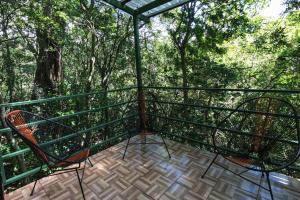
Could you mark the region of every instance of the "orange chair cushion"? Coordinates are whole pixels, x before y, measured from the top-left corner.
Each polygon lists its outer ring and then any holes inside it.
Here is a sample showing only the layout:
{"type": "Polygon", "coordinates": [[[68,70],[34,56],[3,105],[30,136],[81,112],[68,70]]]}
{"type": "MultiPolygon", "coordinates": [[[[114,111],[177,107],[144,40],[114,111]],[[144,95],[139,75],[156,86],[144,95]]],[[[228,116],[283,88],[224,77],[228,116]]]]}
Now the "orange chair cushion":
{"type": "Polygon", "coordinates": [[[56,165],[57,166],[61,167],[64,166],[71,165],[73,161],[75,163],[80,161],[88,157],[90,152],[90,149],[86,149],[86,150],[80,152],[76,154],[75,154],[67,159],[65,160],[68,162],[61,162],[56,165]]]}
{"type": "Polygon", "coordinates": [[[245,167],[248,166],[249,166],[254,163],[254,160],[248,158],[234,157],[230,156],[225,158],[229,160],[232,162],[245,167]]]}

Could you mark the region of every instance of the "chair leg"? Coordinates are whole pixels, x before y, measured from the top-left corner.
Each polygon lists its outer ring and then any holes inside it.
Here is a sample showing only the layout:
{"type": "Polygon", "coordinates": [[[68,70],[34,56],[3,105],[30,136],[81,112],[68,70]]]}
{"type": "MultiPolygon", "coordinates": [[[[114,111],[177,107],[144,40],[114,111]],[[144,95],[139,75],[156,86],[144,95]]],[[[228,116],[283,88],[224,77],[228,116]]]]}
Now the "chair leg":
{"type": "Polygon", "coordinates": [[[165,138],[163,138],[161,133],[158,134],[161,136],[161,137],[167,152],[170,160],[171,158],[171,156],[169,152],[168,147],[164,139],[165,138]]]}
{"type": "Polygon", "coordinates": [[[92,168],[93,166],[93,165],[90,159],[91,158],[87,158],[87,159],[89,162],[91,166],[92,168]]]}
{"type": "Polygon", "coordinates": [[[84,200],[85,200],[85,195],[84,194],[82,185],[78,171],[78,169],[76,169],[76,172],[79,183],[82,195],[84,200]]]}
{"type": "Polygon", "coordinates": [[[262,181],[264,177],[264,172],[262,172],[259,185],[258,192],[257,193],[256,198],[257,200],[260,193],[262,182],[262,181]]]}
{"type": "Polygon", "coordinates": [[[206,174],[216,159],[218,155],[217,153],[214,158],[209,165],[204,173],[201,177],[202,178],[204,178],[206,174]]]}
{"type": "MultiPolygon", "coordinates": [[[[36,186],[38,179],[37,177],[34,184],[34,185],[30,194],[30,196],[32,196],[34,192],[34,190],[36,186]]],[[[40,169],[38,173],[40,173],[42,170],[42,166],[41,164],[40,169]]]]}
{"type": "Polygon", "coordinates": [[[269,172],[266,172],[267,180],[270,194],[271,198],[271,200],[274,200],[273,195],[272,189],[269,176],[269,172]]]}
{"type": "Polygon", "coordinates": [[[1,180],[0,185],[0,199],[3,200],[4,200],[4,186],[2,182],[1,177],[0,178],[0,182],[1,180]]]}
{"type": "Polygon", "coordinates": [[[123,154],[123,160],[124,160],[127,150],[131,137],[130,133],[129,136],[126,146],[125,150],[123,154]]]}
{"type": "Polygon", "coordinates": [[[83,179],[85,171],[86,163],[87,161],[85,159],[83,170],[82,171],[81,181],[82,183],[83,179]]]}

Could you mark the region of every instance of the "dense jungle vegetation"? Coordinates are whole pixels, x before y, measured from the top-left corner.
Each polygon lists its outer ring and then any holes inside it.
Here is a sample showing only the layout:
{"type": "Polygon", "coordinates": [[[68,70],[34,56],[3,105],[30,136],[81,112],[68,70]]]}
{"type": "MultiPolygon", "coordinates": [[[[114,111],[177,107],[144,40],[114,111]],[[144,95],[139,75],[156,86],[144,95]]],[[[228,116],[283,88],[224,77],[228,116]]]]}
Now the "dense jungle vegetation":
{"type": "MultiPolygon", "coordinates": [[[[300,90],[300,4],[298,0],[286,0],[283,6],[285,10],[278,19],[271,19],[259,15],[259,11],[268,5],[269,0],[198,0],[163,14],[150,20],[150,23],[142,23],[140,33],[144,86],[194,87],[205,88],[236,88],[300,90]]],[[[111,7],[99,0],[20,0],[16,1],[0,0],[0,104],[21,101],[101,91],[136,86],[136,75],[132,18],[126,14],[111,7]]],[[[146,98],[164,101],[172,100],[185,103],[195,103],[211,106],[234,107],[242,97],[256,94],[237,92],[190,91],[185,89],[163,90],[149,88],[144,90],[146,98]]],[[[75,99],[43,103],[35,107],[25,107],[52,117],[71,114],[84,109],[90,109],[131,100],[135,97],[135,91],[103,93],[105,95],[86,96],[75,99]]],[[[148,102],[148,106],[155,112],[183,118],[206,123],[214,123],[226,113],[203,110],[197,111],[190,108],[183,109],[179,106],[164,106],[162,110],[148,102]]],[[[132,113],[135,105],[124,105],[123,108],[92,113],[63,122],[84,129],[101,122],[108,122],[123,115],[125,109],[127,113],[132,113]]],[[[36,161],[32,153],[5,160],[4,169],[8,178],[26,171],[36,166],[36,161]]],[[[180,130],[180,134],[202,141],[210,142],[207,134],[197,134],[208,132],[206,128],[198,128],[189,124],[175,123],[173,129],[180,130]]],[[[11,134],[0,134],[0,150],[3,155],[27,147],[11,134]]],[[[95,141],[109,138],[122,128],[116,126],[94,131],[97,135],[95,141]]],[[[289,99],[299,111],[300,100],[299,95],[271,94],[282,96],[289,99]]],[[[2,106],[0,128],[5,128],[4,114],[10,108],[2,106]]],[[[25,182],[20,182],[10,187],[14,188],[25,182]]]]}

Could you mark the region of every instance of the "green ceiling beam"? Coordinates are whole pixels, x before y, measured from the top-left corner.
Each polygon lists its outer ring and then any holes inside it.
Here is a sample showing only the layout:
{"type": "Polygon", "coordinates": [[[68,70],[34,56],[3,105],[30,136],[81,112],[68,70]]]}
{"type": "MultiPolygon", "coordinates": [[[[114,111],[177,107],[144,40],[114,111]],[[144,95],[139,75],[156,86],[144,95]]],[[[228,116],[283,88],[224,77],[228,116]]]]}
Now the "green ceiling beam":
{"type": "MultiPolygon", "coordinates": [[[[116,0],[102,0],[105,2],[125,12],[133,16],[136,16],[137,14],[137,12],[133,9],[128,6],[124,5],[120,2],[116,0]]],[[[139,18],[144,21],[147,22],[149,21],[149,18],[143,15],[139,15],[139,18]]]]}
{"type": "Polygon", "coordinates": [[[184,0],[180,1],[176,3],[172,4],[172,6],[164,8],[156,12],[149,14],[151,15],[146,15],[146,17],[150,18],[160,14],[168,11],[183,5],[193,1],[196,1],[194,0],[184,0]]]}
{"type": "Polygon", "coordinates": [[[132,0],[125,0],[120,3],[124,5],[130,1],[132,0]]]}
{"type": "Polygon", "coordinates": [[[140,14],[141,14],[148,11],[152,9],[160,6],[173,0],[156,0],[152,2],[141,7],[136,10],[137,13],[140,14]]]}

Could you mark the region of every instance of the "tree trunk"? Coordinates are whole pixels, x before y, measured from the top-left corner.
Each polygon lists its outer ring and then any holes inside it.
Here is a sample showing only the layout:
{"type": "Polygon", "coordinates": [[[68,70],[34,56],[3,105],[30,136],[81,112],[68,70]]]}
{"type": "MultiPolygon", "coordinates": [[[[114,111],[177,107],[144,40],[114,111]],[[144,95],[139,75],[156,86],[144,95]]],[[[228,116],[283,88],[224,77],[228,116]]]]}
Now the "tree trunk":
{"type": "MultiPolygon", "coordinates": [[[[108,93],[107,95],[108,87],[108,82],[107,75],[104,74],[106,73],[102,73],[101,82],[102,91],[104,91],[103,96],[103,102],[102,106],[107,106],[108,104],[108,93]]],[[[104,121],[105,119],[104,123],[107,123],[109,120],[109,111],[110,110],[106,109],[102,112],[104,112],[104,121]]],[[[104,138],[105,140],[109,138],[109,131],[110,133],[109,127],[106,126],[104,129],[104,138]]]]}
{"type": "Polygon", "coordinates": [[[34,81],[36,85],[42,88],[47,95],[48,90],[49,91],[53,91],[62,80],[62,74],[61,53],[62,49],[56,42],[49,38],[49,36],[46,32],[46,31],[41,30],[37,30],[37,38],[39,47],[39,51],[37,64],[37,68],[35,73],[35,77],[34,81]]]}
{"type": "MultiPolygon", "coordinates": [[[[95,56],[96,36],[94,32],[91,32],[91,53],[89,61],[88,72],[88,77],[87,82],[85,86],[85,91],[86,93],[90,93],[92,89],[92,86],[95,69],[95,64],[96,60],[95,56]]],[[[90,110],[91,108],[91,96],[86,96],[85,101],[85,109],[90,110]]],[[[87,127],[90,127],[91,121],[91,116],[88,112],[87,119],[86,123],[87,127]]],[[[88,135],[88,141],[91,136],[91,134],[88,135]]]]}
{"type": "MultiPolygon", "coordinates": [[[[13,102],[13,100],[15,97],[15,78],[14,63],[11,57],[11,53],[10,49],[9,42],[6,42],[5,47],[5,52],[3,52],[3,55],[4,67],[6,70],[7,75],[6,80],[7,80],[6,83],[8,88],[9,96],[9,102],[13,102]]],[[[1,24],[3,25],[2,31],[5,39],[9,39],[7,31],[7,27],[5,24],[1,24]]]]}
{"type": "MultiPolygon", "coordinates": [[[[53,37],[54,34],[52,28],[48,24],[46,28],[40,25],[37,25],[36,33],[37,37],[38,50],[37,63],[37,68],[35,74],[35,78],[34,80],[35,86],[40,87],[43,91],[46,96],[50,92],[54,92],[58,85],[63,79],[63,72],[61,59],[62,52],[62,48],[60,45],[53,37]]],[[[55,20],[52,14],[53,9],[50,1],[47,1],[44,6],[43,11],[44,16],[49,18],[55,20]]],[[[64,22],[59,22],[62,30],[64,29],[64,22]]]]}
{"type": "Polygon", "coordinates": [[[187,72],[186,60],[185,53],[185,47],[181,47],[183,48],[180,51],[180,63],[181,67],[180,65],[182,72],[182,86],[184,89],[183,88],[183,95],[184,103],[188,103],[188,91],[189,90],[185,89],[186,88],[188,87],[187,72]]]}
{"type": "Polygon", "coordinates": [[[95,64],[96,60],[95,53],[96,40],[96,36],[94,32],[92,32],[91,35],[91,55],[89,63],[88,72],[88,78],[85,88],[85,92],[91,92],[91,88],[94,75],[95,71],[95,64]]]}

